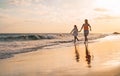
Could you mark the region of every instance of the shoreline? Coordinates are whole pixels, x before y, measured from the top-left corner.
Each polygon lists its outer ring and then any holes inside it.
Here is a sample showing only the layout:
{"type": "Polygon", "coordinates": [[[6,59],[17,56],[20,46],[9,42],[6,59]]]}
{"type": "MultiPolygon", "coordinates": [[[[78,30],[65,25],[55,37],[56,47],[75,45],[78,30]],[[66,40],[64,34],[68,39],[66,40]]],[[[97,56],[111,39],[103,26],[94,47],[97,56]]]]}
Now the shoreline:
{"type": "MultiPolygon", "coordinates": [[[[27,48],[22,47],[24,48],[23,49],[19,49],[13,50],[14,49],[10,50],[9,49],[4,51],[4,50],[3,48],[3,51],[0,51],[0,60],[9,58],[14,57],[14,55],[23,53],[27,53],[37,51],[41,49],[47,48],[48,46],[48,48],[52,46],[52,47],[55,46],[61,46],[63,43],[63,45],[66,44],[67,46],[67,44],[72,44],[73,42],[72,36],[70,40],[67,36],[65,39],[60,39],[56,40],[58,39],[53,40],[49,40],[39,41],[34,41],[34,43],[37,42],[35,43],[40,42],[38,43],[42,42],[44,45],[39,45],[27,48]],[[44,44],[43,42],[45,41],[46,42],[50,42],[48,44],[44,44]]],[[[95,35],[93,34],[92,33],[89,37],[90,41],[91,42],[97,39],[103,38],[109,35],[101,34],[93,36],[95,35]]],[[[17,42],[9,42],[8,41],[8,45],[9,43],[12,45],[13,44],[15,44],[17,45],[13,45],[14,46],[19,46],[19,44],[18,45],[15,43],[17,42]]],[[[80,41],[77,43],[81,44],[82,44],[82,43],[84,39],[80,37],[80,41]]],[[[22,42],[23,44],[27,42],[25,41],[22,42]]],[[[10,46],[10,45],[7,46],[8,49],[9,47],[8,46],[10,46]]],[[[4,43],[3,41],[2,43],[4,43]]],[[[26,45],[28,45],[27,43],[26,45]]],[[[21,44],[20,46],[22,46],[21,44]]],[[[5,49],[6,47],[4,47],[5,49]]],[[[17,43],[20,43],[18,42],[17,43]]],[[[69,45],[70,46],[72,45],[69,45]]]]}
{"type": "Polygon", "coordinates": [[[113,40],[109,41],[102,41],[93,43],[89,43],[87,48],[90,53],[89,53],[91,56],[91,61],[90,63],[91,67],[89,67],[88,62],[87,60],[86,62],[86,54],[87,56],[85,45],[83,44],[77,44],[76,47],[74,45],[69,47],[64,47],[58,46],[57,48],[51,49],[43,49],[39,51],[26,53],[18,54],[11,58],[1,60],[0,63],[1,68],[0,69],[0,75],[3,76],[31,76],[29,75],[36,76],[51,76],[49,75],[56,76],[94,76],[119,76],[120,74],[119,70],[120,65],[119,61],[120,57],[119,58],[120,52],[119,53],[120,47],[119,48],[120,42],[120,40],[113,40]],[[93,58],[92,56],[93,54],[93,58]],[[8,68],[9,66],[9,70],[8,68]]]}

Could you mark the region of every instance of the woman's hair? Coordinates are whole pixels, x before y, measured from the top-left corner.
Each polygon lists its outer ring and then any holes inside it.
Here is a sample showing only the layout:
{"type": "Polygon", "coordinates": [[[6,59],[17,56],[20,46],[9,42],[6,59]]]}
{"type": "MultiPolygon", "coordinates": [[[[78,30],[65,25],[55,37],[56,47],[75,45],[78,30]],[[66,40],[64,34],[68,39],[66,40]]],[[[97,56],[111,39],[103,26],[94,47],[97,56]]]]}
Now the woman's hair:
{"type": "Polygon", "coordinates": [[[85,19],[85,23],[88,23],[88,21],[89,20],[85,19]]]}

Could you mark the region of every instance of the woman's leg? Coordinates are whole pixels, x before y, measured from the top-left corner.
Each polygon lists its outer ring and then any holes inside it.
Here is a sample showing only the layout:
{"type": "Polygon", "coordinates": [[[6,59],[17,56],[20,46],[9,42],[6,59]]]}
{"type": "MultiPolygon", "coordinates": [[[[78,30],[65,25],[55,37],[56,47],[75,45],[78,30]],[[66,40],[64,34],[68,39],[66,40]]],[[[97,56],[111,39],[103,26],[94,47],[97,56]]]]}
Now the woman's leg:
{"type": "Polygon", "coordinates": [[[87,34],[85,37],[85,41],[88,41],[87,34]]]}
{"type": "Polygon", "coordinates": [[[85,42],[88,41],[87,35],[88,37],[89,31],[88,30],[84,30],[84,32],[85,42]]]}

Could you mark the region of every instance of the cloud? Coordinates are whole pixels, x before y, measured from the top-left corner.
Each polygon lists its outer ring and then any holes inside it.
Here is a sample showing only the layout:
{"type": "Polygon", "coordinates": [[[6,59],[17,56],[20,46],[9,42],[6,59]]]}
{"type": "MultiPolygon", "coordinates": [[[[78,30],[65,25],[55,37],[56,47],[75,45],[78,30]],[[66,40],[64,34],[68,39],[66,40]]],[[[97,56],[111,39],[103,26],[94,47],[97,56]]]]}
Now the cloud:
{"type": "Polygon", "coordinates": [[[0,23],[1,21],[3,25],[2,26],[6,25],[10,27],[8,28],[15,28],[15,26],[17,27],[21,27],[25,26],[24,27],[29,25],[30,26],[38,26],[42,28],[44,26],[56,26],[60,25],[60,26],[62,25],[63,26],[67,24],[73,24],[78,21],[79,24],[80,19],[88,17],[90,14],[88,13],[90,13],[91,1],[89,3],[88,0],[74,0],[76,1],[70,0],[6,0],[7,8],[3,9],[5,8],[0,8],[0,13],[1,17],[0,18],[0,23]],[[85,10],[89,11],[90,12],[85,12],[87,11],[85,10]]]}
{"type": "Polygon", "coordinates": [[[30,21],[34,20],[32,21],[38,20],[36,21],[40,20],[38,21],[43,20],[45,19],[43,18],[48,18],[46,17],[50,16],[50,14],[54,11],[50,9],[49,8],[42,4],[40,3],[38,4],[36,3],[42,0],[8,0],[8,5],[11,6],[5,9],[1,8],[0,9],[0,21],[1,19],[3,23],[2,17],[3,18],[7,18],[3,20],[6,21],[9,19],[10,19],[11,22],[13,20],[14,23],[16,20],[20,20],[21,22],[21,19],[24,23],[24,21],[29,19],[30,21]],[[33,2],[35,3],[32,3],[33,2]]]}
{"type": "MultiPolygon", "coordinates": [[[[9,5],[7,11],[6,11],[2,13],[6,13],[11,16],[18,18],[22,18],[24,20],[29,19],[33,20],[46,21],[44,20],[48,21],[52,21],[56,22],[61,20],[62,21],[66,21],[66,19],[69,20],[75,20],[79,18],[79,17],[83,17],[84,14],[85,16],[89,14],[86,11],[85,13],[86,10],[90,11],[84,7],[90,7],[91,5],[90,3],[91,1],[88,2],[88,0],[75,0],[77,1],[69,0],[6,0],[8,1],[7,4],[9,5]],[[87,5],[89,4],[89,6],[85,6],[87,5]],[[89,3],[86,3],[87,2],[89,3]],[[82,8],[83,7],[85,8],[82,8]]],[[[5,10],[7,9],[3,9],[1,10],[0,11],[0,12],[5,10]]]]}
{"type": "Polygon", "coordinates": [[[0,19],[7,18],[4,16],[0,15],[0,19]]]}
{"type": "Polygon", "coordinates": [[[99,12],[108,12],[110,10],[103,8],[95,8],[94,11],[99,12]]]}
{"type": "Polygon", "coordinates": [[[94,19],[99,20],[110,20],[113,19],[111,20],[116,19],[120,19],[120,16],[116,16],[108,15],[102,15],[97,17],[94,19]]]}
{"type": "Polygon", "coordinates": [[[33,4],[36,4],[42,1],[43,0],[8,0],[8,2],[10,5],[21,6],[29,6],[33,4]]]}

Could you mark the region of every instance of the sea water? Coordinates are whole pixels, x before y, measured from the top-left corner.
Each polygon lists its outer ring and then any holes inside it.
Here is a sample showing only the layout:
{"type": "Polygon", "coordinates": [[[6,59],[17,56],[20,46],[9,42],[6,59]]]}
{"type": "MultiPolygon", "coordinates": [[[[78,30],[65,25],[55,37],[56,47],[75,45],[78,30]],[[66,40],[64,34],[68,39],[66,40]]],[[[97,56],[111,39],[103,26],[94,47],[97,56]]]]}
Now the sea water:
{"type": "MultiPolygon", "coordinates": [[[[69,44],[73,44],[73,38],[74,38],[71,34],[65,33],[3,33],[5,34],[0,34],[0,59],[3,59],[13,57],[15,53],[16,54],[30,52],[37,51],[39,48],[39,50],[41,49],[45,49],[49,47],[53,48],[57,45],[59,45],[63,44],[69,46],[71,45],[69,44]]],[[[109,34],[91,34],[88,36],[89,40],[93,40],[95,39],[102,38],[108,35],[109,34]]],[[[80,39],[79,43],[82,43],[84,40],[84,36],[83,34],[79,34],[78,37],[80,39]]]]}

